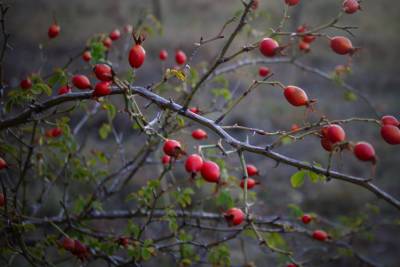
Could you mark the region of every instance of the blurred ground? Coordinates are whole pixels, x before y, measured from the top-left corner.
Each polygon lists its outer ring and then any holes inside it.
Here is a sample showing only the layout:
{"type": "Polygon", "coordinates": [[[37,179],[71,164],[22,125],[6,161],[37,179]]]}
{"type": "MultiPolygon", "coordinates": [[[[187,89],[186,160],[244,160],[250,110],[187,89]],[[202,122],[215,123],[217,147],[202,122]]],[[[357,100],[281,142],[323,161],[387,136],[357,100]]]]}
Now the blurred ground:
{"type": "MultiPolygon", "coordinates": [[[[10,13],[8,24],[13,49],[6,56],[5,77],[11,85],[17,85],[20,79],[33,71],[45,73],[67,61],[69,57],[79,52],[92,33],[109,32],[128,23],[134,24],[141,13],[152,10],[152,1],[132,0],[85,1],[77,0],[15,0],[10,13]],[[47,28],[51,24],[53,12],[62,28],[61,37],[51,41],[47,41],[47,28]],[[39,44],[43,45],[44,49],[39,49],[39,44]]],[[[348,16],[342,21],[342,25],[356,25],[360,27],[355,32],[354,44],[363,48],[354,59],[353,72],[347,81],[366,94],[379,114],[391,113],[399,118],[400,80],[398,62],[400,55],[399,19],[400,5],[398,1],[383,0],[379,1],[363,1],[363,11],[353,16],[348,16]]],[[[351,185],[335,181],[325,184],[307,184],[299,190],[291,189],[288,177],[296,170],[282,166],[272,168],[276,163],[249,155],[249,160],[260,167],[264,186],[258,192],[264,203],[257,208],[261,213],[270,214],[287,213],[287,204],[296,203],[307,211],[312,211],[334,219],[342,215],[356,215],[367,202],[379,204],[385,216],[398,217],[398,211],[391,207],[376,200],[373,195],[364,190],[351,185]]],[[[139,83],[144,84],[157,81],[161,75],[157,52],[164,47],[172,55],[177,48],[184,49],[189,55],[200,36],[210,37],[219,31],[221,25],[241,7],[239,0],[162,0],[162,22],[164,26],[163,36],[149,37],[145,44],[149,59],[141,70],[139,83]]],[[[307,89],[310,95],[318,99],[318,108],[332,119],[339,119],[347,117],[374,117],[374,112],[362,101],[348,102],[343,99],[344,91],[334,84],[287,65],[268,66],[276,73],[275,77],[283,82],[299,85],[307,89]]],[[[286,105],[277,91],[268,87],[263,87],[250,95],[225,122],[242,124],[271,131],[290,128],[292,123],[302,124],[303,115],[286,105]]],[[[379,160],[376,182],[393,195],[400,197],[399,168],[400,157],[397,147],[389,146],[380,139],[378,128],[369,125],[353,124],[346,128],[350,139],[370,141],[376,147],[379,160]]],[[[302,3],[293,15],[294,21],[289,24],[292,29],[303,23],[317,25],[336,15],[341,1],[333,0],[326,1],[310,0],[302,3]]],[[[360,251],[367,251],[374,258],[391,266],[396,266],[400,244],[393,234],[397,229],[379,228],[378,235],[372,250],[363,243],[358,244],[360,251]]],[[[321,151],[318,140],[312,138],[280,149],[282,153],[308,161],[327,162],[327,154],[321,151]]],[[[345,64],[344,59],[329,52],[327,41],[319,40],[313,47],[312,54],[302,61],[331,73],[337,64],[345,64]]],[[[257,20],[257,29],[264,30],[277,24],[282,12],[282,0],[269,1],[261,0],[261,10],[267,14],[267,19],[257,20]]],[[[368,176],[370,168],[354,159],[346,152],[335,164],[337,169],[361,176],[368,176]]],[[[230,76],[231,87],[239,86],[239,90],[244,90],[256,75],[257,67],[250,67],[251,75],[246,68],[230,76]]],[[[201,49],[194,62],[198,63],[214,57],[222,42],[216,42],[201,49]]],[[[204,89],[195,102],[201,107],[207,107],[208,90],[204,89]]],[[[252,144],[265,144],[267,139],[254,136],[252,144]]],[[[98,141],[94,132],[89,144],[95,145],[98,141]]],[[[243,37],[235,47],[243,46],[247,40],[243,37]]],[[[127,62],[122,61],[118,69],[127,69],[127,62]]],[[[258,53],[250,53],[248,57],[256,57],[258,53]]]]}

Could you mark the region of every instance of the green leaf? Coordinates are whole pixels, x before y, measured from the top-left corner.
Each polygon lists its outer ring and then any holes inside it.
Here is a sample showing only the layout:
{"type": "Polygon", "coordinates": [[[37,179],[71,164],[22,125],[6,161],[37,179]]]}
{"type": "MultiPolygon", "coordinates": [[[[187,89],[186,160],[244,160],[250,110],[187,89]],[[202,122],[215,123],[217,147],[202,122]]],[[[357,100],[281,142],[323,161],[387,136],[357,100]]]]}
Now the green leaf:
{"type": "Polygon", "coordinates": [[[66,73],[62,69],[58,68],[60,69],[56,69],[53,75],[47,81],[49,86],[52,87],[56,85],[57,84],[60,86],[66,85],[68,80],[66,73]]]}
{"type": "Polygon", "coordinates": [[[283,239],[282,235],[278,233],[265,233],[265,238],[268,244],[271,246],[275,248],[286,249],[287,247],[287,245],[285,239],[283,239]]]}
{"type": "Polygon", "coordinates": [[[231,266],[231,261],[229,247],[224,244],[212,248],[209,253],[208,256],[208,261],[214,266],[231,266]]]}
{"type": "Polygon", "coordinates": [[[99,134],[102,140],[106,139],[111,132],[111,125],[107,123],[103,123],[99,130],[99,134]]]}
{"type": "Polygon", "coordinates": [[[218,97],[222,97],[227,101],[231,99],[231,93],[229,89],[225,88],[215,88],[217,89],[212,89],[211,91],[214,96],[218,97]]]}
{"type": "Polygon", "coordinates": [[[38,95],[44,93],[50,96],[52,92],[51,88],[47,85],[47,84],[39,82],[41,83],[35,83],[30,90],[33,94],[38,95]]]}
{"type": "Polygon", "coordinates": [[[301,170],[292,175],[290,179],[292,187],[294,188],[298,188],[302,186],[304,182],[306,172],[303,170],[301,170]]]}
{"type": "Polygon", "coordinates": [[[102,108],[107,111],[107,114],[108,116],[111,120],[115,118],[117,112],[116,108],[112,103],[104,101],[102,105],[102,108]]]}
{"type": "Polygon", "coordinates": [[[90,50],[92,57],[92,62],[94,63],[98,63],[99,61],[103,61],[105,58],[106,47],[104,47],[103,43],[99,41],[92,41],[90,44],[90,50]]]}
{"type": "Polygon", "coordinates": [[[343,96],[346,101],[353,102],[357,101],[358,99],[357,95],[353,92],[351,91],[347,91],[343,94],[345,95],[343,96]]]}
{"type": "Polygon", "coordinates": [[[300,207],[294,204],[289,204],[288,207],[290,210],[292,215],[297,218],[303,215],[304,213],[300,207]]]}
{"type": "Polygon", "coordinates": [[[234,201],[232,197],[230,192],[228,190],[224,189],[222,190],[221,190],[217,197],[216,201],[216,205],[220,207],[223,207],[224,209],[228,209],[233,207],[234,205],[234,201]]]}
{"type": "Polygon", "coordinates": [[[125,231],[125,232],[127,235],[131,235],[133,238],[137,239],[139,235],[140,231],[140,227],[136,224],[131,221],[133,220],[129,220],[128,223],[127,227],[125,231]]]}

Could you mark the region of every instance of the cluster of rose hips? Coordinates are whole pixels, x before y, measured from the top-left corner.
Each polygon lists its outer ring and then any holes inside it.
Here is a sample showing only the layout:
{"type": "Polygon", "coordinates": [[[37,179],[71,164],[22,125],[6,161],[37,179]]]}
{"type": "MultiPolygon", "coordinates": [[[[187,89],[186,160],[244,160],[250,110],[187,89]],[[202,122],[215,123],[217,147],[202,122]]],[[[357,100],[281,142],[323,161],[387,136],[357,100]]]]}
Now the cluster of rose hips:
{"type": "MultiPolygon", "coordinates": [[[[351,42],[348,38],[341,36],[337,36],[330,39],[330,46],[333,51],[338,54],[343,55],[352,55],[358,48],[354,48],[351,42]]],[[[297,36],[301,37],[298,44],[299,50],[306,53],[310,51],[310,44],[316,40],[317,36],[311,32],[307,33],[309,30],[306,25],[302,25],[297,28],[297,36]]],[[[284,46],[280,46],[278,42],[271,38],[265,38],[259,43],[259,48],[262,54],[267,57],[272,57],[276,55],[282,53],[280,52],[287,47],[284,46]]],[[[352,14],[361,9],[359,1],[355,0],[345,0],[342,5],[343,6],[342,10],[348,14],[352,14]]],[[[299,4],[300,0],[285,0],[285,3],[290,6],[294,6],[299,4]]]]}
{"type": "MultiPolygon", "coordinates": [[[[358,0],[344,0],[342,4],[343,10],[345,12],[348,14],[352,14],[358,11],[359,10],[361,10],[360,1],[358,0]]],[[[287,5],[290,6],[295,6],[300,3],[300,0],[284,0],[287,5]]]]}
{"type": "Polygon", "coordinates": [[[348,148],[352,149],[354,154],[356,158],[362,161],[369,161],[375,164],[376,162],[376,158],[375,151],[372,145],[367,142],[362,141],[350,146],[349,144],[345,142],[346,138],[346,134],[343,128],[339,125],[335,124],[331,124],[323,127],[320,132],[321,136],[321,146],[326,150],[330,152],[334,151],[336,148],[343,149],[348,148]]]}
{"type": "MultiPolygon", "coordinates": [[[[213,183],[220,185],[221,181],[220,179],[221,175],[220,168],[215,162],[209,160],[205,160],[198,154],[192,154],[187,156],[184,165],[186,170],[191,176],[193,178],[199,173],[206,182],[213,183]]],[[[161,160],[163,165],[170,165],[171,160],[175,160],[186,153],[183,149],[181,144],[178,140],[168,139],[164,142],[163,149],[164,154],[161,160]]],[[[241,224],[245,217],[243,211],[238,208],[232,208],[224,213],[224,216],[229,225],[233,226],[241,224]]],[[[252,178],[249,178],[259,175],[258,169],[254,165],[248,164],[246,168],[249,177],[247,179],[247,189],[253,189],[259,182],[252,178]]],[[[202,140],[207,138],[207,133],[201,129],[197,129],[192,132],[192,137],[197,140],[202,140]]],[[[245,188],[245,183],[246,179],[242,179],[240,183],[240,188],[245,188]]]]}
{"type": "MultiPolygon", "coordinates": [[[[181,50],[177,50],[175,54],[175,60],[178,65],[182,65],[186,63],[187,59],[187,57],[185,53],[181,50]]],[[[168,56],[168,52],[164,49],[160,51],[159,55],[159,59],[162,61],[163,61],[167,60],[168,56]]]]}
{"type": "Polygon", "coordinates": [[[81,242],[79,240],[75,240],[68,237],[64,237],[60,242],[60,246],[66,250],[70,252],[82,261],[86,260],[89,258],[90,254],[90,252],[86,245],[85,245],[81,242]]]}

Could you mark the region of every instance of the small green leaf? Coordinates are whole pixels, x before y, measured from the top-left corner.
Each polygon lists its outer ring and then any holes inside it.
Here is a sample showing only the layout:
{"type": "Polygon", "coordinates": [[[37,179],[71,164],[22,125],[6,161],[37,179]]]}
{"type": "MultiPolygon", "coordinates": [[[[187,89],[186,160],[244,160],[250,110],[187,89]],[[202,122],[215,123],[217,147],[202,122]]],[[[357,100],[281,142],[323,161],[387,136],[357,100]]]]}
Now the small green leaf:
{"type": "Polygon", "coordinates": [[[292,187],[294,188],[298,188],[302,186],[304,182],[306,172],[303,170],[301,170],[292,175],[290,179],[292,187]]]}
{"type": "Polygon", "coordinates": [[[353,102],[357,101],[358,99],[357,95],[354,92],[350,91],[346,91],[344,94],[344,98],[346,101],[353,102]]]}
{"type": "Polygon", "coordinates": [[[103,138],[103,140],[107,138],[111,131],[111,125],[107,123],[103,123],[99,130],[99,134],[101,138],[102,140],[103,138]]]}
{"type": "Polygon", "coordinates": [[[216,199],[216,205],[220,207],[223,207],[224,209],[228,209],[233,207],[234,205],[234,201],[232,197],[230,192],[228,190],[222,189],[224,190],[221,190],[216,199]]]}

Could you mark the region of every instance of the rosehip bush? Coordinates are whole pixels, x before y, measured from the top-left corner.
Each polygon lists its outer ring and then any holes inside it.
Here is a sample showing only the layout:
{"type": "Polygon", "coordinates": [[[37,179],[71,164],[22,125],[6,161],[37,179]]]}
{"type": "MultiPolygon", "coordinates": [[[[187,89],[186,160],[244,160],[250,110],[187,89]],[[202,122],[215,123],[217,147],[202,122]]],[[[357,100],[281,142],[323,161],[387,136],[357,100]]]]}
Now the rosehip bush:
{"type": "Polygon", "coordinates": [[[79,12],[43,9],[39,15],[31,11],[29,22],[38,34],[31,57],[25,48],[32,44],[22,16],[11,17],[8,10],[33,8],[29,5],[0,3],[0,34],[2,38],[0,49],[0,226],[1,266],[233,266],[398,266],[400,191],[398,186],[400,130],[397,95],[387,90],[397,86],[381,82],[380,64],[383,59],[370,52],[373,41],[388,43],[396,47],[392,40],[383,40],[381,33],[358,34],[368,18],[368,29],[380,20],[371,14],[366,1],[348,0],[317,3],[325,8],[323,15],[316,12],[316,2],[295,0],[236,0],[229,4],[206,1],[181,1],[197,10],[183,10],[177,0],[168,2],[169,16],[163,16],[162,1],[143,1],[135,3],[126,19],[122,12],[114,21],[114,7],[132,7],[112,0],[112,9],[91,9],[89,3],[79,3],[79,12]],[[92,14],[99,14],[104,22],[76,27],[74,19],[89,21],[92,14]],[[14,18],[23,37],[14,39],[8,21],[14,18]],[[360,78],[362,64],[372,64],[375,70],[360,78]],[[379,103],[380,96],[389,95],[393,105],[379,103]],[[370,95],[363,89],[373,83],[375,96],[370,95]],[[46,25],[37,23],[38,16],[46,16],[46,25]],[[154,4],[154,15],[149,9],[154,4]]]}

